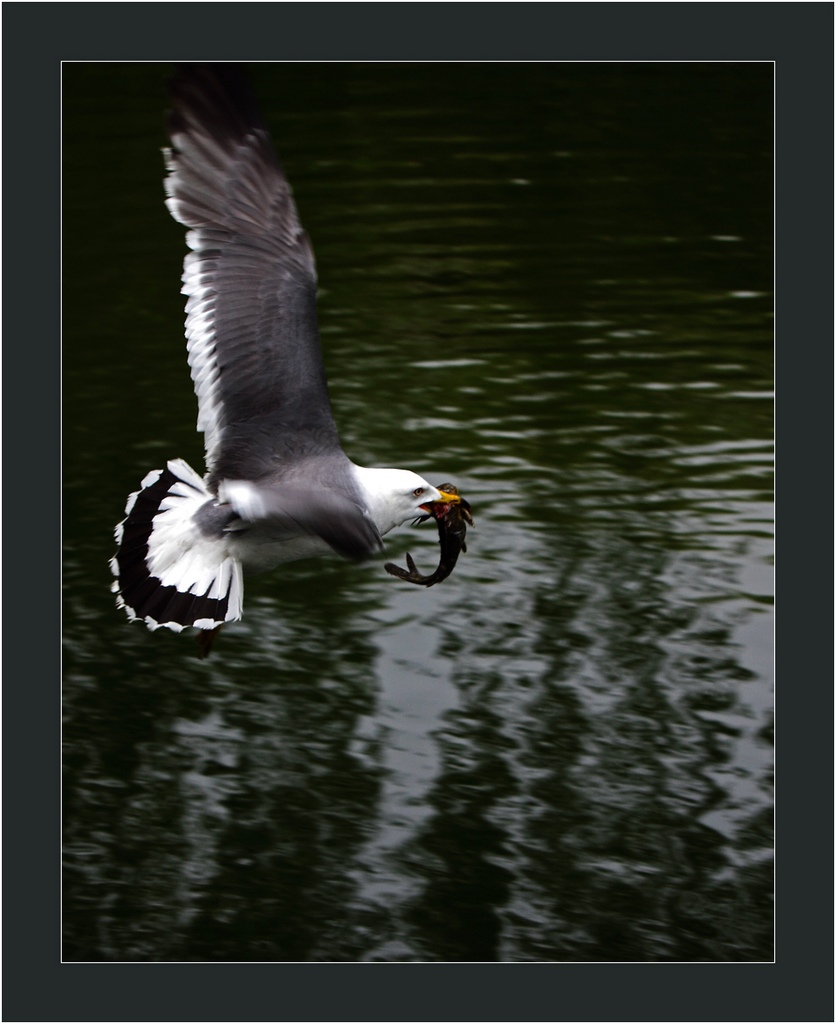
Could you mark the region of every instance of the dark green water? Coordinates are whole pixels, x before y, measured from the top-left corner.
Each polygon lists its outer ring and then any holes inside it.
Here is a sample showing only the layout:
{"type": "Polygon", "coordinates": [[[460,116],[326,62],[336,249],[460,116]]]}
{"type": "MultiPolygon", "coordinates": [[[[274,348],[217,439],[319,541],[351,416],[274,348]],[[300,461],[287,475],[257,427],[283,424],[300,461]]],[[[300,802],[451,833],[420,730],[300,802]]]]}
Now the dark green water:
{"type": "MultiPolygon", "coordinates": [[[[335,411],[347,452],[361,464],[405,466],[459,486],[472,503],[477,526],[452,578],[427,592],[386,576],[380,563],[358,568],[331,559],[299,563],[248,582],[243,622],[225,630],[211,660],[197,661],[194,641],[128,624],[108,593],[113,527],[144,473],[177,455],[202,469],[202,446],[185,358],[179,278],[185,243],[162,203],[162,65],[71,65],[64,69],[65,960],[206,961],[743,961],[772,959],[771,702],[772,65],[761,64],[258,65],[253,75],[319,260],[321,325],[335,411]]],[[[388,555],[402,564],[407,549],[426,572],[437,557],[432,528],[391,534],[388,555]]]]}

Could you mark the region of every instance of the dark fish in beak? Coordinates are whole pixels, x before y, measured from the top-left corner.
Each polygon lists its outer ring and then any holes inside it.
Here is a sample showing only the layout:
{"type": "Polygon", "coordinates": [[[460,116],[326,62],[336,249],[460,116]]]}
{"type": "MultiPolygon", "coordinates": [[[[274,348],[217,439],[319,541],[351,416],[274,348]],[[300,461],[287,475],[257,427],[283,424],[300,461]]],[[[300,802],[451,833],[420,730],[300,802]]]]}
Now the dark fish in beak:
{"type": "Polygon", "coordinates": [[[440,558],[437,568],[431,575],[425,576],[419,573],[410,554],[406,555],[408,569],[404,569],[388,562],[384,566],[385,570],[392,575],[409,582],[428,587],[444,580],[452,573],[460,553],[467,551],[465,541],[467,525],[473,525],[471,507],[468,502],[459,496],[458,490],[453,484],[445,483],[437,487],[441,495],[441,500],[427,503],[421,506],[429,513],[414,520],[417,524],[433,518],[437,523],[439,534],[440,558]]]}

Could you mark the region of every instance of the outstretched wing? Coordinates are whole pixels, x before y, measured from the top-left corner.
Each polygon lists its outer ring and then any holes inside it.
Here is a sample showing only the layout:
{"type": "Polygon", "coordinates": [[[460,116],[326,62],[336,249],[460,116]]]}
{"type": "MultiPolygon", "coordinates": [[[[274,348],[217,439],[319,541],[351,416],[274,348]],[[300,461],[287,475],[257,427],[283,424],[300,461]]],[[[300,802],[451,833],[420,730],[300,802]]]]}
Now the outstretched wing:
{"type": "Polygon", "coordinates": [[[172,147],[167,153],[166,204],[175,219],[189,228],[182,291],[188,296],[186,330],[189,363],[199,406],[198,429],[205,433],[207,467],[213,489],[223,478],[256,480],[281,468],[282,461],[339,449],[339,439],[330,409],[315,312],[316,273],[312,249],[243,70],[237,64],[180,65],[170,86],[173,105],[168,124],[172,147]]]}

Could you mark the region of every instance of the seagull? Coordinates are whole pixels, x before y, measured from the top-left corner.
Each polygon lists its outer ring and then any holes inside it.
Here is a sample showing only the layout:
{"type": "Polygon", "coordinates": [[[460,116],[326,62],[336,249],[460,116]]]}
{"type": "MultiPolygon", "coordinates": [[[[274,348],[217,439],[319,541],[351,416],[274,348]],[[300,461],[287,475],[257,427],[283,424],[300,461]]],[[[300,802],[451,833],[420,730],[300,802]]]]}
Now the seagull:
{"type": "Polygon", "coordinates": [[[179,64],[170,85],[169,148],[164,150],[166,206],[175,220],[187,227],[182,293],[187,296],[185,329],[189,366],[198,404],[197,429],[204,434],[206,471],[203,477],[179,458],[148,474],[127,501],[126,517],[115,530],[118,551],[110,563],[117,606],[153,630],[164,627],[177,633],[188,627],[210,632],[242,617],[244,575],[272,570],[287,562],[335,552],[352,562],[372,558],[383,549],[382,536],[441,501],[456,504],[462,499],[432,486],[422,476],[404,469],[359,467],[342,450],[329,399],[316,319],[316,276],[314,254],[243,68],[233,64],[179,64]]]}

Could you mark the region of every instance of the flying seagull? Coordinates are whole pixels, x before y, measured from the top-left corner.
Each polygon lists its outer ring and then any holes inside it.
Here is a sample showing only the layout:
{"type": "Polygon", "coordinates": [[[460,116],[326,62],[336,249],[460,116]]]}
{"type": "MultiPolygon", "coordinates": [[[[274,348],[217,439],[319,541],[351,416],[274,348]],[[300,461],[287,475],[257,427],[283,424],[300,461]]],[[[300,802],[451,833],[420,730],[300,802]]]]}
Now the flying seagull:
{"type": "Polygon", "coordinates": [[[111,561],[117,605],[152,628],[213,630],[242,616],[243,575],[270,570],[286,562],[333,552],[358,562],[383,550],[382,536],[438,501],[457,503],[460,497],[437,489],[411,470],[358,467],[343,452],[330,406],[316,320],[316,272],[312,249],[244,72],[240,65],[179,65],[170,87],[172,106],[167,125],[172,147],[166,151],[166,204],[173,218],[188,228],[182,291],[187,297],[185,330],[189,364],[199,407],[197,427],[205,436],[206,475],[202,477],[179,458],[148,474],[126,504],[126,518],[116,529],[117,553],[111,561]]]}

